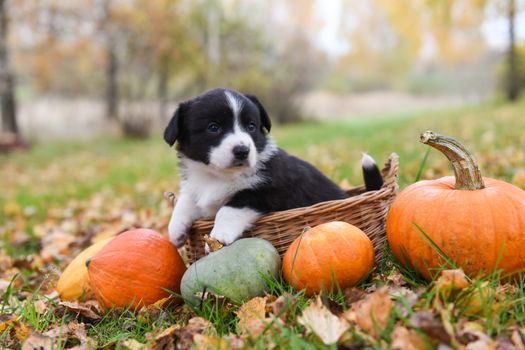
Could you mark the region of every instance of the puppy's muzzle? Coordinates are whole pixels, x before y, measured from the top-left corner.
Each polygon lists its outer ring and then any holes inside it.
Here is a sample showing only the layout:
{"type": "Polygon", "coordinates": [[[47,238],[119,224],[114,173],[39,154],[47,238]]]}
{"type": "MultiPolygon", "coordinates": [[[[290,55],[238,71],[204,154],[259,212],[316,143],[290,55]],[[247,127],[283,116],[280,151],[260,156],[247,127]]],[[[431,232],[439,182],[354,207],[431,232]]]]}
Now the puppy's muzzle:
{"type": "Polygon", "coordinates": [[[247,146],[243,145],[238,145],[234,147],[232,151],[235,159],[237,161],[245,161],[248,157],[250,150],[251,149],[247,146]]]}

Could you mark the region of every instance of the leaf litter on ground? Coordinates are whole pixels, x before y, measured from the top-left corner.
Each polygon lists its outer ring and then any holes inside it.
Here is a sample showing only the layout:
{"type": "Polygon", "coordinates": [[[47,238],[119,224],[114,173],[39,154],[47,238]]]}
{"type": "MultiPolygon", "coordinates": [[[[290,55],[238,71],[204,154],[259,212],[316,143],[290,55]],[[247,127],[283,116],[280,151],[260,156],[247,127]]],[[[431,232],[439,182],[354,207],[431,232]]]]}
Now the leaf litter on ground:
{"type": "Polygon", "coordinates": [[[348,322],[343,317],[338,317],[332,313],[330,311],[322,302],[321,298],[317,297],[314,302],[310,304],[307,308],[303,310],[302,315],[297,319],[298,323],[306,327],[307,332],[312,332],[321,339],[324,344],[329,345],[337,342],[342,335],[348,330],[349,326],[348,322]]]}
{"type": "MultiPolygon", "coordinates": [[[[210,309],[194,311],[180,305],[160,305],[141,310],[135,314],[104,313],[96,307],[95,301],[71,302],[58,300],[51,295],[61,270],[83,249],[93,243],[134,227],[148,227],[165,233],[172,207],[163,199],[163,192],[174,190],[173,169],[157,178],[148,178],[147,171],[137,174],[141,182],[111,183],[100,176],[114,168],[123,173],[135,162],[116,153],[100,161],[84,152],[80,158],[73,155],[44,162],[21,162],[7,158],[0,175],[4,192],[0,204],[0,345],[7,347],[57,344],[66,348],[89,346],[91,338],[99,347],[127,340],[130,346],[143,346],[147,348],[238,348],[272,344],[289,345],[291,341],[280,339],[306,336],[307,341],[321,348],[339,334],[337,344],[367,347],[417,348],[424,343],[443,348],[524,348],[525,286],[518,284],[513,286],[484,278],[464,279],[458,271],[444,272],[432,284],[408,275],[391,265],[385,269],[373,273],[364,285],[323,297],[324,303],[293,292],[284,283],[265,299],[265,311],[247,312],[261,299],[236,308],[222,302],[209,303],[210,309]],[[121,339],[122,328],[103,337],[94,327],[110,328],[122,319],[126,320],[127,339],[121,339]],[[332,321],[340,331],[332,333],[322,331],[332,321]],[[141,332],[128,331],[145,324],[141,332]],[[38,183],[31,177],[35,173],[40,174],[38,183]],[[310,313],[316,307],[319,314],[310,313]]],[[[474,140],[474,149],[485,175],[505,179],[525,189],[525,137],[518,127],[506,128],[505,138],[498,134],[503,125],[523,125],[519,104],[515,107],[505,106],[462,110],[448,119],[438,115],[440,130],[454,130],[461,140],[474,140]]],[[[387,154],[394,150],[404,152],[401,178],[413,180],[424,151],[406,140],[426,128],[428,122],[414,120],[413,126],[390,124],[384,131],[374,128],[380,143],[375,152],[387,154]],[[392,129],[407,137],[391,138],[392,129]]],[[[360,174],[342,175],[341,169],[350,157],[347,150],[355,149],[347,137],[334,140],[338,147],[331,147],[329,141],[295,149],[296,154],[309,159],[325,172],[331,174],[347,188],[355,184],[360,174]]],[[[420,177],[431,178],[452,174],[446,160],[430,155],[420,177]]],[[[166,159],[154,152],[159,164],[166,159]]]]}

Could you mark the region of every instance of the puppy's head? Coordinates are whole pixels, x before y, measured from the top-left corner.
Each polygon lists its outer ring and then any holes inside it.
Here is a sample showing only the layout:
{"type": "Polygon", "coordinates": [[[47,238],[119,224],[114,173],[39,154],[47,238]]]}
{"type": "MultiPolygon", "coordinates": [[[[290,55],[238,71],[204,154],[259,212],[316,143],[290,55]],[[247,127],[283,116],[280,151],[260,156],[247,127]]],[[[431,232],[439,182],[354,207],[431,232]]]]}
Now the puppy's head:
{"type": "Polygon", "coordinates": [[[219,170],[234,171],[255,167],[258,160],[258,155],[264,150],[267,143],[266,133],[270,131],[271,122],[264,108],[255,96],[247,95],[228,89],[219,88],[207,92],[191,100],[181,103],[166,128],[164,134],[165,141],[172,147],[177,141],[177,149],[184,156],[192,160],[200,162],[219,170]]]}

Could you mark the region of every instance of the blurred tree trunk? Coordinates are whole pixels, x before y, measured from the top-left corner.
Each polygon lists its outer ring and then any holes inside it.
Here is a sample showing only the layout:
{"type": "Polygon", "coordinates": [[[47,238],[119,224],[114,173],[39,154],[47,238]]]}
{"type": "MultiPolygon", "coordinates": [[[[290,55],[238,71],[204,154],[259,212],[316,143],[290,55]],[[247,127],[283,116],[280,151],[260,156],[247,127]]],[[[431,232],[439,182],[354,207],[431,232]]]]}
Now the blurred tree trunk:
{"type": "Polygon", "coordinates": [[[118,61],[114,45],[112,45],[112,40],[108,40],[107,51],[107,60],[108,58],[106,73],[106,114],[108,119],[118,119],[118,83],[117,79],[118,69],[118,61]]]}
{"type": "Polygon", "coordinates": [[[167,105],[168,100],[167,95],[168,84],[169,72],[169,61],[167,57],[163,57],[160,62],[158,74],[159,74],[158,81],[158,90],[157,90],[159,102],[159,112],[160,120],[163,121],[167,120],[168,116],[167,105]]]}
{"type": "Polygon", "coordinates": [[[519,92],[519,79],[517,69],[517,57],[515,43],[515,15],[516,7],[515,0],[508,0],[508,6],[509,38],[508,61],[508,70],[507,93],[507,99],[510,101],[514,101],[518,98],[519,92]]]}
{"type": "Polygon", "coordinates": [[[221,21],[219,9],[215,4],[210,6],[208,10],[207,25],[207,52],[208,60],[207,83],[208,87],[209,87],[215,84],[215,80],[217,75],[217,71],[220,63],[220,21],[221,21]]]}
{"type": "Polygon", "coordinates": [[[117,55],[117,51],[115,39],[115,29],[112,20],[111,6],[112,0],[99,0],[97,3],[98,13],[97,20],[106,54],[106,67],[105,96],[104,96],[106,107],[106,118],[110,120],[114,120],[118,119],[118,107],[119,103],[118,82],[118,76],[119,64],[117,55]]]}
{"type": "Polygon", "coordinates": [[[14,93],[14,78],[9,65],[9,58],[8,33],[8,21],[6,0],[0,0],[0,100],[1,108],[2,126],[3,130],[18,135],[19,131],[16,116],[16,105],[14,93]]]}

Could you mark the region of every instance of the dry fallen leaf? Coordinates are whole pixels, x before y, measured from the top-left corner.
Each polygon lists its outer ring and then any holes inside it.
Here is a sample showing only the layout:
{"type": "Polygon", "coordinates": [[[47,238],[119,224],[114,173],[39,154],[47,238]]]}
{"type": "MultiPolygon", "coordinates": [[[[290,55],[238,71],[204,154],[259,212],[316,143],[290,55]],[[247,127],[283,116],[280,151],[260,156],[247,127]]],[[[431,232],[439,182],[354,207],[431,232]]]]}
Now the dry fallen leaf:
{"type": "MultiPolygon", "coordinates": [[[[87,331],[84,323],[80,323],[75,320],[67,324],[59,325],[53,327],[47,331],[42,334],[38,335],[42,337],[35,337],[35,339],[39,339],[43,341],[50,340],[54,347],[61,342],[71,340],[77,340],[80,344],[79,349],[91,349],[95,347],[95,341],[87,336],[87,331]]],[[[26,340],[27,342],[34,335],[32,332],[26,340]]],[[[44,349],[48,349],[45,346],[44,349]]],[[[39,349],[38,347],[35,349],[39,349]]]]}
{"type": "Polygon", "coordinates": [[[5,250],[0,250],[0,273],[3,273],[12,267],[14,263],[13,259],[9,256],[5,250]]]}
{"type": "Polygon", "coordinates": [[[5,203],[3,207],[3,211],[6,216],[13,216],[11,217],[19,216],[22,212],[22,210],[18,203],[11,201],[9,201],[5,203]]]}
{"type": "Polygon", "coordinates": [[[249,335],[253,337],[256,337],[262,333],[267,325],[271,319],[269,321],[265,318],[267,297],[255,297],[242,305],[236,313],[239,320],[238,325],[240,331],[242,335],[249,335]]]}
{"type": "Polygon", "coordinates": [[[522,340],[522,338],[519,330],[515,330],[512,332],[511,339],[512,341],[517,350],[525,350],[525,346],[522,340]]]}
{"type": "Polygon", "coordinates": [[[178,349],[189,349],[194,343],[196,334],[200,334],[215,335],[216,333],[214,326],[207,320],[200,317],[194,317],[189,320],[187,325],[183,327],[179,325],[174,325],[166,329],[153,338],[153,343],[150,348],[153,349],[173,350],[178,349]]]}
{"type": "MultiPolygon", "coordinates": [[[[174,325],[164,330],[153,338],[153,343],[150,348],[151,349],[176,350],[177,338],[176,333],[181,329],[181,325],[174,325]]],[[[148,334],[148,339],[152,339],[152,333],[148,334]]]]}
{"type": "Polygon", "coordinates": [[[69,329],[67,325],[57,325],[44,332],[43,335],[48,337],[52,339],[60,337],[64,337],[68,335],[69,329]]]}
{"type": "Polygon", "coordinates": [[[134,339],[130,338],[120,343],[122,344],[120,344],[124,349],[133,350],[144,350],[146,347],[146,345],[134,339]]]}
{"type": "Polygon", "coordinates": [[[406,285],[406,281],[404,277],[401,272],[397,269],[394,269],[387,277],[387,281],[388,281],[395,287],[400,287],[406,285]]]}
{"type": "Polygon", "coordinates": [[[286,292],[281,295],[274,301],[270,305],[272,314],[276,317],[279,317],[280,320],[285,322],[288,315],[288,310],[294,307],[297,302],[297,300],[290,294],[286,292]]]}
{"type": "Polygon", "coordinates": [[[244,339],[244,338],[232,333],[230,333],[226,338],[227,341],[229,345],[230,349],[245,349],[246,347],[246,343],[244,339]]]}
{"type": "Polygon", "coordinates": [[[496,338],[495,340],[496,344],[496,350],[518,350],[517,348],[507,334],[503,333],[500,333],[496,338]]]}
{"type": "Polygon", "coordinates": [[[227,341],[223,338],[219,336],[208,335],[200,334],[194,334],[194,344],[192,348],[196,350],[227,350],[231,349],[231,348],[227,341]]]}
{"type": "Polygon", "coordinates": [[[52,338],[35,332],[31,332],[29,336],[25,340],[22,344],[21,349],[24,350],[47,349],[54,349],[54,344],[52,338]]]}
{"type": "Polygon", "coordinates": [[[483,326],[475,322],[470,322],[461,322],[458,326],[457,338],[461,343],[466,344],[465,350],[495,350],[498,344],[496,342],[483,332],[483,326]]]}
{"type": "Polygon", "coordinates": [[[396,300],[396,305],[400,313],[404,316],[408,316],[412,309],[418,301],[420,296],[417,293],[410,289],[405,287],[396,287],[390,289],[390,293],[392,297],[396,300]]]}
{"type": "Polygon", "coordinates": [[[497,313],[502,306],[499,301],[500,299],[500,293],[504,294],[504,291],[497,288],[489,283],[488,281],[483,281],[472,290],[462,301],[462,305],[465,316],[479,315],[487,311],[489,307],[493,313],[497,313]]]}
{"type": "Polygon", "coordinates": [[[194,317],[189,320],[187,325],[179,330],[177,333],[179,340],[179,346],[183,349],[189,349],[194,341],[194,336],[197,334],[216,334],[215,329],[213,325],[207,320],[203,318],[199,317],[194,317]]]}
{"type": "Polygon", "coordinates": [[[298,318],[298,322],[316,335],[322,340],[324,344],[329,345],[335,343],[349,327],[349,325],[345,320],[334,315],[324,306],[319,296],[315,302],[311,304],[305,309],[303,311],[302,315],[298,318]]]}
{"type": "Polygon", "coordinates": [[[11,314],[0,314],[0,332],[3,332],[9,325],[18,320],[19,317],[17,315],[11,314]]]}
{"type": "Polygon", "coordinates": [[[413,314],[410,318],[410,326],[421,329],[428,337],[436,343],[443,343],[448,344],[451,340],[451,336],[447,332],[445,328],[441,322],[437,318],[434,314],[427,310],[421,310],[413,314]]]}
{"type": "Polygon", "coordinates": [[[467,288],[469,284],[464,273],[462,269],[456,269],[452,270],[446,270],[442,271],[440,277],[436,280],[435,285],[436,290],[442,295],[445,300],[449,298],[453,291],[461,290],[467,288]]]}
{"type": "Polygon", "coordinates": [[[84,323],[79,323],[75,320],[75,321],[71,322],[67,325],[68,327],[68,333],[70,337],[71,338],[78,339],[81,343],[81,344],[89,346],[94,345],[94,341],[87,336],[87,331],[84,323]]]}
{"type": "Polygon", "coordinates": [[[178,305],[182,302],[181,298],[173,294],[168,295],[170,296],[157,300],[153,305],[159,309],[168,308],[178,305]]]}
{"type": "Polygon", "coordinates": [[[189,320],[187,324],[184,328],[194,333],[208,333],[213,334],[215,333],[215,329],[212,323],[209,321],[201,317],[194,317],[189,320]]]}
{"type": "Polygon", "coordinates": [[[36,300],[34,303],[35,312],[40,315],[42,315],[46,312],[47,308],[47,306],[44,300],[38,299],[40,300],[36,300]]]}
{"type": "Polygon", "coordinates": [[[369,295],[364,299],[352,304],[351,309],[345,312],[343,316],[348,320],[356,323],[360,328],[371,336],[376,337],[387,325],[393,305],[393,303],[389,294],[388,288],[384,286],[380,288],[373,293],[369,295]]]}
{"type": "Polygon", "coordinates": [[[232,334],[225,336],[220,337],[220,336],[201,334],[196,334],[194,337],[194,343],[191,349],[200,350],[229,350],[246,349],[246,344],[242,337],[232,334]]]}
{"type": "Polygon", "coordinates": [[[224,246],[219,241],[207,235],[204,235],[204,240],[207,245],[208,245],[209,251],[210,252],[214,252],[219,250],[224,246]]]}
{"type": "Polygon", "coordinates": [[[62,301],[58,303],[66,308],[70,311],[74,312],[87,318],[94,321],[101,319],[102,309],[98,302],[94,300],[90,300],[85,302],[76,302],[62,301]]]}
{"type": "Polygon", "coordinates": [[[423,337],[414,330],[410,330],[400,325],[396,325],[391,335],[392,339],[392,349],[397,350],[415,350],[426,349],[427,345],[423,337]]]}
{"type": "Polygon", "coordinates": [[[7,290],[7,289],[11,283],[11,279],[6,279],[0,278],[0,295],[3,295],[7,290]]]}
{"type": "Polygon", "coordinates": [[[42,248],[40,252],[40,256],[45,262],[49,262],[55,259],[63,259],[64,256],[70,254],[70,246],[76,241],[76,237],[70,234],[59,229],[53,229],[51,233],[45,235],[41,240],[42,248]]]}
{"type": "Polygon", "coordinates": [[[137,317],[148,322],[148,320],[155,320],[162,316],[166,309],[173,308],[181,303],[181,299],[174,295],[170,295],[169,297],[163,298],[152,304],[142,306],[137,317]]]}
{"type": "Polygon", "coordinates": [[[453,317],[454,309],[454,303],[450,303],[445,306],[438,309],[440,314],[441,320],[443,327],[448,335],[453,339],[455,335],[454,316],[453,317]]]}
{"type": "Polygon", "coordinates": [[[29,336],[31,331],[30,329],[25,323],[21,322],[17,322],[15,326],[15,335],[17,340],[21,343],[25,341],[29,336]]]}
{"type": "Polygon", "coordinates": [[[490,340],[481,339],[470,343],[466,345],[464,349],[467,350],[496,350],[497,346],[497,342],[490,340]]]}
{"type": "Polygon", "coordinates": [[[344,293],[345,295],[345,302],[347,306],[351,306],[352,304],[361,300],[363,299],[368,295],[364,291],[360,289],[355,287],[350,287],[352,288],[347,288],[344,293]]]}
{"type": "Polygon", "coordinates": [[[28,244],[31,240],[31,236],[24,230],[15,230],[13,231],[12,231],[8,238],[9,240],[9,244],[14,248],[18,248],[23,247],[23,246],[28,244]]]}

